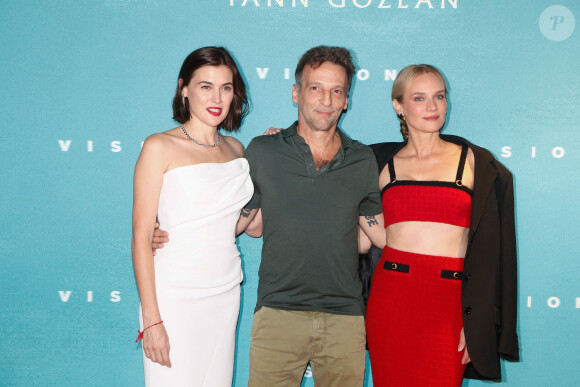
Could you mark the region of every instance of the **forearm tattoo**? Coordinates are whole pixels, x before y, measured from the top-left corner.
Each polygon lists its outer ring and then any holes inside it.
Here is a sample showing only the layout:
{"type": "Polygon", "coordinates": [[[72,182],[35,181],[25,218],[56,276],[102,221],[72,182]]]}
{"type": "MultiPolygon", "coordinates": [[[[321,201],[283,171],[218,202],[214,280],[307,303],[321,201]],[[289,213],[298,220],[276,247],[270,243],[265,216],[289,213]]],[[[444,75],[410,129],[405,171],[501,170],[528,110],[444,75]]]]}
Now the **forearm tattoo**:
{"type": "Polygon", "coordinates": [[[371,227],[375,225],[378,225],[378,221],[377,221],[375,216],[365,216],[365,220],[366,220],[369,227],[371,227]]]}
{"type": "Polygon", "coordinates": [[[244,218],[248,218],[250,216],[251,210],[249,209],[243,208],[240,215],[244,217],[244,218]]]}

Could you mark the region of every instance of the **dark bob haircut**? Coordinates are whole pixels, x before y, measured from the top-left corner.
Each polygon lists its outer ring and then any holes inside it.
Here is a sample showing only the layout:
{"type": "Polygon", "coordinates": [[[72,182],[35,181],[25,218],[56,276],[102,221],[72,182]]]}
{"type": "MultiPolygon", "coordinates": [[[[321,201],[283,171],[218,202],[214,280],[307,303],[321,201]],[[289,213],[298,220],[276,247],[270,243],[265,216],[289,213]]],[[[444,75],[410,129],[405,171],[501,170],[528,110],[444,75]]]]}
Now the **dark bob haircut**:
{"type": "Polygon", "coordinates": [[[249,108],[245,84],[235,63],[231,55],[222,47],[215,47],[211,46],[198,49],[187,56],[179,72],[177,89],[173,101],[173,119],[182,124],[190,120],[191,115],[187,98],[182,98],[182,89],[189,84],[196,70],[204,66],[226,66],[231,70],[233,77],[233,82],[234,96],[227,116],[221,124],[217,127],[229,132],[238,130],[241,125],[242,119],[247,115],[249,108]],[[179,82],[180,78],[182,82],[180,86],[179,82]]]}
{"type": "Polygon", "coordinates": [[[303,69],[307,65],[315,69],[322,65],[323,63],[328,62],[341,66],[345,69],[347,75],[348,85],[348,89],[350,89],[352,79],[355,69],[350,52],[346,49],[341,47],[336,47],[322,46],[322,45],[310,49],[301,57],[295,71],[295,80],[299,89],[301,86],[303,69]]]}

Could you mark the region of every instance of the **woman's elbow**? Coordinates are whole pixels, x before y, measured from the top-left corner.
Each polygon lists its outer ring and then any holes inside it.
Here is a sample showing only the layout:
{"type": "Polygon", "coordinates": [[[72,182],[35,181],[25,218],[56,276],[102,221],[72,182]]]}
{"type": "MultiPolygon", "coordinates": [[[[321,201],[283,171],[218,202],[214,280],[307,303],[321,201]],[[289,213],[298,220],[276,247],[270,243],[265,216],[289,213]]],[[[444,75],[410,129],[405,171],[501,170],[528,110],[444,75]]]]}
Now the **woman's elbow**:
{"type": "Polygon", "coordinates": [[[152,249],[152,235],[141,234],[137,233],[133,233],[131,240],[131,248],[134,256],[137,251],[138,251],[142,249],[152,249]]]}

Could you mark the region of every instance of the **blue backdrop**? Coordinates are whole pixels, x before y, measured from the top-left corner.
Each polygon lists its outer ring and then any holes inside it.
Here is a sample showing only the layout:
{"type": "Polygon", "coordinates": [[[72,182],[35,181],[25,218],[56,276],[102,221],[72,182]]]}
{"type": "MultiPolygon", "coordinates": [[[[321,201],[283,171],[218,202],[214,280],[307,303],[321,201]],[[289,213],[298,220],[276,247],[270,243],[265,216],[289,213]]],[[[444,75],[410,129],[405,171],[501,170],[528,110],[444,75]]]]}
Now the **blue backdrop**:
{"type": "MultiPolygon", "coordinates": [[[[580,306],[577,221],[580,216],[579,191],[580,41],[573,17],[580,14],[579,1],[475,0],[60,0],[42,3],[36,0],[1,0],[0,5],[0,148],[2,196],[0,203],[1,294],[0,323],[0,386],[138,386],[143,384],[141,352],[135,341],[138,325],[138,295],[132,271],[130,248],[133,168],[145,136],[176,126],[171,119],[171,102],[180,65],[188,52],[205,45],[225,45],[238,60],[249,88],[253,108],[237,137],[245,144],[269,126],[287,127],[298,116],[291,100],[292,73],[302,52],[318,44],[339,45],[351,49],[356,59],[358,72],[341,126],[349,135],[366,143],[399,140],[398,124],[389,97],[395,72],[412,63],[431,63],[442,69],[450,83],[450,108],[446,133],[461,135],[492,151],[515,175],[519,264],[519,327],[522,362],[503,364],[504,384],[512,386],[576,386],[580,379],[578,334],[580,306]]],[[[247,385],[249,334],[255,301],[261,240],[239,237],[245,277],[236,353],[235,386],[247,385]]],[[[484,386],[485,382],[465,381],[464,386],[484,386]]],[[[312,385],[312,378],[305,378],[304,385],[312,385]]]]}

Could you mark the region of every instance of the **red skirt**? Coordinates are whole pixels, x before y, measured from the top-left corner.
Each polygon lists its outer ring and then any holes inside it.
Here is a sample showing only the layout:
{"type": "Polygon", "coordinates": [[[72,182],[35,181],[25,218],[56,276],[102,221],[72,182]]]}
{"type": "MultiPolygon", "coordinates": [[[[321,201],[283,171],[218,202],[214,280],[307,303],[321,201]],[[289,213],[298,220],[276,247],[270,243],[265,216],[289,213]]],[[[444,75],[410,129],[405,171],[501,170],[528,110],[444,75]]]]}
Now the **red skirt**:
{"type": "Polygon", "coordinates": [[[461,330],[463,326],[461,310],[461,281],[464,259],[417,254],[396,250],[385,246],[382,256],[374,272],[366,316],[367,339],[371,363],[374,386],[461,386],[465,365],[460,364],[464,353],[457,351],[461,330]]]}

